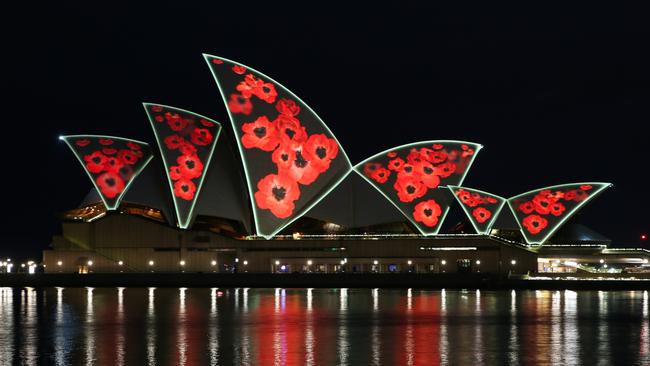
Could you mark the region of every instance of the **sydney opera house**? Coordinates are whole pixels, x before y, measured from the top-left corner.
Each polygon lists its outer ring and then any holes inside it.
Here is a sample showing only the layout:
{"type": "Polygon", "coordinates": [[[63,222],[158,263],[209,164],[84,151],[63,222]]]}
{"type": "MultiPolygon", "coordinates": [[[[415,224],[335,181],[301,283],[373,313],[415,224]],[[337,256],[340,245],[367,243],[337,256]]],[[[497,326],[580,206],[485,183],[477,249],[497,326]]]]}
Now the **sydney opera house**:
{"type": "Polygon", "coordinates": [[[229,126],[184,109],[146,102],[143,109],[155,136],[155,145],[118,136],[76,135],[61,136],[90,179],[93,187],[79,206],[62,213],[62,234],[54,237],[51,246],[43,255],[46,272],[260,272],[264,273],[399,272],[437,273],[478,272],[495,274],[549,272],[594,272],[644,269],[650,255],[645,249],[609,249],[610,240],[578,223],[573,216],[612,184],[599,182],[580,182],[540,188],[509,198],[462,185],[483,146],[473,142],[446,140],[421,141],[383,151],[358,163],[351,163],[335,136],[313,110],[282,85],[253,68],[225,59],[205,54],[205,60],[214,77],[231,121],[229,126]],[[464,218],[457,224],[444,222],[451,210],[464,218]]]}

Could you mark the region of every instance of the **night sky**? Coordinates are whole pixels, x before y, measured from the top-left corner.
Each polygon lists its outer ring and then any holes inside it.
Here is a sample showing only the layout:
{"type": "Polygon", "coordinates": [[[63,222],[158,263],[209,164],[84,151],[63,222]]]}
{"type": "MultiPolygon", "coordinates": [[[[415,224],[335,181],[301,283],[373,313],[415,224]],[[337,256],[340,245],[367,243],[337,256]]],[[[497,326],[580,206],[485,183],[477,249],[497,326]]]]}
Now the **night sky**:
{"type": "Polygon", "coordinates": [[[56,139],[61,134],[109,134],[155,142],[140,102],[147,101],[177,106],[212,117],[230,129],[225,107],[201,53],[227,57],[260,70],[295,92],[324,119],[355,163],[392,146],[428,139],[460,139],[484,144],[464,184],[508,197],[534,188],[575,181],[610,181],[616,185],[587,207],[580,220],[620,245],[640,245],[639,234],[649,229],[650,196],[645,191],[649,152],[644,127],[650,119],[650,63],[647,56],[650,25],[644,11],[595,5],[556,8],[451,2],[426,4],[403,2],[389,6],[340,7],[328,2],[322,6],[267,2],[257,5],[241,1],[215,2],[209,7],[157,2],[152,6],[57,2],[47,4],[27,3],[21,8],[3,9],[2,33],[3,143],[4,167],[1,182],[4,209],[0,255],[36,255],[50,243],[52,234],[60,230],[56,215],[79,204],[92,185],[67,147],[56,139]]]}

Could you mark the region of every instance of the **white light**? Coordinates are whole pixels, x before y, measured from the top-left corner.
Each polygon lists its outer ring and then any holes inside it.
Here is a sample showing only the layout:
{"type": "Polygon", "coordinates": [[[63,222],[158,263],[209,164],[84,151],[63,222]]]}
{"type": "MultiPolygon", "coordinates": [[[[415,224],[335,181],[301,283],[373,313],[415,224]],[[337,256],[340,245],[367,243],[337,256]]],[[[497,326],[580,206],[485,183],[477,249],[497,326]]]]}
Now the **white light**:
{"type": "Polygon", "coordinates": [[[185,266],[186,262],[183,260],[182,260],[179,262],[181,266],[185,266]]]}
{"type": "Polygon", "coordinates": [[[62,266],[62,261],[58,261],[57,264],[58,266],[62,266]]]}
{"type": "Polygon", "coordinates": [[[605,268],[608,268],[608,265],[606,264],[605,263],[603,267],[605,268]]]}
{"type": "Polygon", "coordinates": [[[246,260],[244,260],[243,263],[243,265],[246,265],[244,266],[248,265],[248,261],[246,260]]]}
{"type": "Polygon", "coordinates": [[[235,258],[235,263],[238,263],[239,262],[239,258],[235,258]]]}
{"type": "Polygon", "coordinates": [[[59,141],[60,140],[64,140],[64,138],[61,134],[60,136],[58,136],[59,141]]]}
{"type": "Polygon", "coordinates": [[[578,263],[574,261],[566,261],[563,263],[567,266],[576,267],[578,266],[578,263]]]}
{"type": "Polygon", "coordinates": [[[212,266],[216,266],[217,265],[217,261],[216,260],[212,260],[211,263],[212,266]]]}
{"type": "Polygon", "coordinates": [[[93,265],[93,261],[91,260],[90,260],[87,262],[88,266],[92,266],[93,265]]]}
{"type": "Polygon", "coordinates": [[[648,263],[648,259],[643,259],[643,263],[646,264],[648,263]]]}
{"type": "Polygon", "coordinates": [[[148,266],[153,266],[154,265],[154,261],[153,260],[149,260],[148,264],[150,265],[148,266]]]}
{"type": "Polygon", "coordinates": [[[276,260],[275,263],[275,265],[279,265],[280,263],[280,261],[276,260]]]}
{"type": "Polygon", "coordinates": [[[121,266],[123,265],[123,261],[121,259],[119,262],[118,260],[118,265],[121,266]]]}
{"type": "Polygon", "coordinates": [[[512,259],[514,260],[511,260],[511,265],[516,265],[517,261],[516,263],[516,260],[512,259]]]}
{"type": "Polygon", "coordinates": [[[424,250],[443,251],[473,251],[477,250],[477,247],[420,247],[420,250],[424,250]]]}
{"type": "Polygon", "coordinates": [[[446,265],[447,261],[446,263],[446,260],[442,260],[441,263],[443,266],[446,265]]]}
{"type": "Polygon", "coordinates": [[[479,265],[481,264],[481,261],[480,260],[476,260],[476,264],[479,265]]]}
{"type": "Polygon", "coordinates": [[[34,264],[34,261],[31,261],[31,260],[26,263],[31,266],[32,265],[34,264]]]}
{"type": "Polygon", "coordinates": [[[307,263],[307,265],[311,266],[313,262],[311,261],[313,260],[308,260],[307,263]]]}
{"type": "Polygon", "coordinates": [[[408,260],[407,263],[408,265],[412,265],[412,260],[408,260]]]}
{"type": "Polygon", "coordinates": [[[600,262],[602,264],[605,262],[604,259],[600,259],[599,263],[600,262]]]}
{"type": "Polygon", "coordinates": [[[24,268],[25,266],[25,264],[23,263],[21,263],[21,268],[24,268]]]}
{"type": "Polygon", "coordinates": [[[284,266],[283,264],[281,267],[281,270],[285,270],[286,268],[285,264],[284,266]]]}
{"type": "Polygon", "coordinates": [[[373,263],[374,265],[378,265],[378,261],[376,260],[374,260],[373,263]]]}
{"type": "Polygon", "coordinates": [[[345,263],[344,259],[343,261],[342,259],[340,262],[341,265],[344,265],[345,263]]]}
{"type": "Polygon", "coordinates": [[[35,273],[35,267],[37,266],[33,265],[30,265],[28,269],[29,274],[31,274],[35,273]]]}

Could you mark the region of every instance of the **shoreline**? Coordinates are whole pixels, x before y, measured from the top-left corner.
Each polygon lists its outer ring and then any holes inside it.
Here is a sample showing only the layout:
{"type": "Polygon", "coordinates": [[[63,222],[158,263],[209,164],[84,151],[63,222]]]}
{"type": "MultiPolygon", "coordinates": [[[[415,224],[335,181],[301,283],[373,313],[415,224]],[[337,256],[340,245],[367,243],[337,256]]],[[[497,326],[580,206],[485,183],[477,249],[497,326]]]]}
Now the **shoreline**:
{"type": "Polygon", "coordinates": [[[232,288],[236,287],[265,288],[412,288],[444,289],[545,290],[650,290],[650,279],[622,279],[586,277],[567,279],[525,279],[503,278],[495,275],[485,274],[353,274],[346,273],[330,274],[276,274],[254,273],[225,274],[219,273],[95,273],[87,274],[65,273],[41,273],[33,274],[18,273],[0,275],[0,287],[215,287],[232,288]]]}

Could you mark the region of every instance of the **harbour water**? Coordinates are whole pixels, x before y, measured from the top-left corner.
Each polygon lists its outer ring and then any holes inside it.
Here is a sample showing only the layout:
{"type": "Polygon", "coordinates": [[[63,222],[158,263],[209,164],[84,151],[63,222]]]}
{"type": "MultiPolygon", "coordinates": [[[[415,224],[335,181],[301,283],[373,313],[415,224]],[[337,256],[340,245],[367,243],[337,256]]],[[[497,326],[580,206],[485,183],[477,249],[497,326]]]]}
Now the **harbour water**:
{"type": "Polygon", "coordinates": [[[332,288],[328,289],[190,288],[12,288],[0,288],[0,365],[24,364],[85,365],[388,365],[486,364],[649,365],[650,361],[649,291],[558,291],[526,290],[508,291],[332,288]]]}

